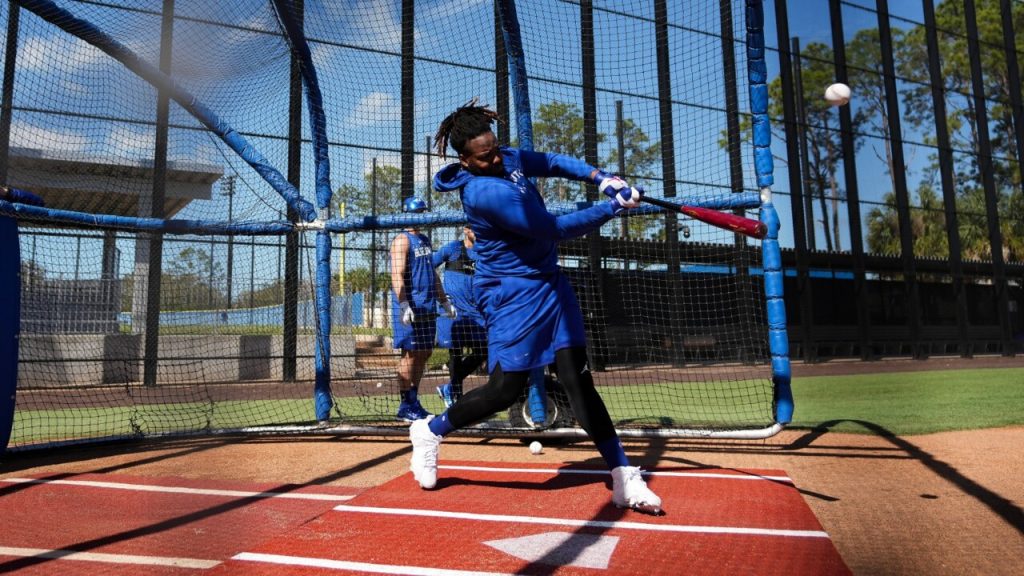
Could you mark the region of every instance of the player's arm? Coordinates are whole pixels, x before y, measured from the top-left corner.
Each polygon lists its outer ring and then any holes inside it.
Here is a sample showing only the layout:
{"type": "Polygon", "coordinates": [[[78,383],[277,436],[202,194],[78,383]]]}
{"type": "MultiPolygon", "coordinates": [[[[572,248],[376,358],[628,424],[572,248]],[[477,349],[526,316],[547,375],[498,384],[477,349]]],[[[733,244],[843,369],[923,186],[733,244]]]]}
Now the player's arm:
{"type": "Polygon", "coordinates": [[[455,308],[444,289],[442,284],[440,275],[435,270],[434,275],[437,296],[444,315],[452,319],[456,318],[457,313],[455,308]]]}
{"type": "Polygon", "coordinates": [[[390,251],[391,267],[391,285],[396,297],[399,302],[408,302],[405,283],[406,263],[409,244],[408,237],[404,234],[400,234],[396,236],[391,245],[390,251]]]}
{"type": "Polygon", "coordinates": [[[637,207],[644,193],[642,187],[632,187],[621,178],[592,166],[578,159],[561,154],[520,151],[520,160],[525,175],[543,177],[560,177],[589,182],[597,185],[600,192],[613,200],[613,212],[617,215],[623,210],[637,207]]]}
{"type": "Polygon", "coordinates": [[[535,194],[521,194],[513,184],[487,179],[493,188],[476,195],[480,200],[480,209],[487,213],[488,218],[502,228],[523,236],[529,236],[558,241],[574,238],[585,234],[598,228],[613,217],[615,213],[610,202],[602,202],[590,207],[557,217],[549,213],[535,194]]]}
{"type": "Polygon", "coordinates": [[[598,169],[579,159],[566,155],[554,153],[546,153],[521,150],[519,154],[521,164],[524,175],[531,177],[559,177],[577,180],[593,181],[593,174],[598,173],[598,169]]]}
{"type": "Polygon", "coordinates": [[[452,247],[460,242],[457,240],[445,244],[437,251],[432,253],[432,267],[436,269],[447,261],[452,253],[452,247]]]}

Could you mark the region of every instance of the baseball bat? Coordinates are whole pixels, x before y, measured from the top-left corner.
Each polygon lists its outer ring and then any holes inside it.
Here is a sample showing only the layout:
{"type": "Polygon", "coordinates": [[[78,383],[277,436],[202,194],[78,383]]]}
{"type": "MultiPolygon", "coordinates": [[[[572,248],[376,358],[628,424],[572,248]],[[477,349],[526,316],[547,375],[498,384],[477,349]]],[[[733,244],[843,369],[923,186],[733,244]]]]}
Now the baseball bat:
{"type": "Polygon", "coordinates": [[[763,239],[767,233],[767,227],[763,222],[729,213],[705,208],[676,204],[661,199],[644,196],[643,201],[670,211],[677,211],[713,226],[739,233],[757,239],[763,239]]]}

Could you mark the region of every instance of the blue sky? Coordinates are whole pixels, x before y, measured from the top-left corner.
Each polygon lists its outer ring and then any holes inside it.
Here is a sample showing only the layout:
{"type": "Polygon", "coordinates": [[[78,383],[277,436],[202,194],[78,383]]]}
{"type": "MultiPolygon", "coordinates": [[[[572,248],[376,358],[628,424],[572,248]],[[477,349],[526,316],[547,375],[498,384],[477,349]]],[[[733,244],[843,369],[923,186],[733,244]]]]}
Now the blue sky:
{"type": "MultiPolygon", "coordinates": [[[[400,119],[400,13],[394,0],[367,0],[360,2],[308,2],[307,29],[325,98],[334,188],[344,184],[360,185],[374,158],[396,166],[400,119]]],[[[179,68],[203,100],[251,140],[284,173],[287,164],[287,50],[257,31],[274,28],[265,2],[238,2],[237,22],[258,32],[184,22],[176,31],[179,68]],[[204,78],[204,66],[217,72],[204,78]]],[[[447,112],[477,94],[484,103],[495,104],[493,39],[489,25],[492,13],[491,0],[437,0],[417,3],[415,121],[417,190],[428,178],[425,140],[447,112]]],[[[670,2],[673,99],[683,103],[674,106],[677,176],[683,196],[727,193],[728,161],[719,144],[724,123],[719,41],[705,32],[718,33],[718,13],[691,2],[670,2]]],[[[23,17],[21,59],[15,104],[152,120],[153,91],[96,50],[29,15],[23,17]]],[[[599,150],[602,158],[610,153],[614,131],[614,101],[623,100],[626,116],[637,122],[654,141],[659,140],[656,58],[649,2],[597,0],[595,6],[599,131],[610,136],[599,150]],[[639,5],[648,13],[638,19],[620,13],[635,11],[639,5]]],[[[519,2],[533,108],[555,100],[583,105],[579,91],[579,35],[576,4],[553,1],[519,2]]],[[[11,143],[24,146],[55,146],[139,160],[149,157],[154,131],[144,124],[75,120],[43,115],[16,115],[11,143]]],[[[221,164],[241,175],[234,213],[236,219],[274,219],[284,203],[256,174],[209,135],[192,129],[199,124],[175,105],[172,120],[186,128],[171,130],[171,157],[221,164]]],[[[99,14],[97,23],[149,59],[156,58],[158,17],[89,6],[99,14]]],[[[805,46],[813,41],[831,44],[827,1],[793,0],[789,2],[790,31],[805,46]]],[[[890,186],[876,159],[881,143],[865,147],[857,158],[861,199],[877,201],[890,186]]],[[[878,24],[874,13],[846,2],[842,10],[848,36],[878,24]]],[[[214,200],[191,205],[179,217],[227,219],[227,201],[215,191],[214,200]]],[[[902,18],[921,20],[918,2],[891,2],[894,27],[910,27],[902,18]]],[[[915,188],[929,151],[907,148],[911,189],[915,188]]],[[[784,224],[780,237],[783,246],[793,245],[787,196],[775,200],[784,224]]],[[[309,147],[303,153],[303,196],[312,199],[313,163],[309,147]]],[[[766,2],[765,39],[775,46],[774,2],[766,2]]],[[[754,187],[749,147],[743,147],[746,186],[754,187]]],[[[789,187],[784,165],[778,165],[775,174],[777,192],[789,187]]],[[[769,77],[778,75],[778,54],[768,51],[769,77]]],[[[226,2],[203,17],[228,18],[226,2]]],[[[191,15],[207,3],[183,4],[180,14],[191,15]]],[[[131,250],[123,250],[122,272],[131,268],[131,250]]],[[[248,275],[248,263],[236,261],[236,275],[248,275]]],[[[740,107],[748,108],[745,85],[740,84],[740,107]]],[[[651,193],[660,194],[659,183],[650,182],[651,193]]],[[[437,157],[430,160],[433,171],[442,163],[437,157]]],[[[840,246],[849,247],[847,230],[840,246]]]]}

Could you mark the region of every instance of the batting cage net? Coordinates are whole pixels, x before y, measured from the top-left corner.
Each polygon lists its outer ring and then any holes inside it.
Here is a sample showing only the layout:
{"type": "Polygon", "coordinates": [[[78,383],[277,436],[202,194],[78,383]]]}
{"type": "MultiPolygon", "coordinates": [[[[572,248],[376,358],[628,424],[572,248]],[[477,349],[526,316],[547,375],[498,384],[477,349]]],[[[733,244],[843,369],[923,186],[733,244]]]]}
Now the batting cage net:
{"type": "MultiPolygon", "coordinates": [[[[417,229],[439,255],[437,272],[446,286],[473,271],[458,261],[464,222],[458,195],[432,190],[431,176],[454,159],[432,153],[438,122],[474,97],[500,114],[495,131],[503,144],[578,157],[644,187],[649,196],[770,222],[770,163],[755,162],[759,117],[751,102],[751,68],[764,81],[760,1],[620,1],[340,2],[280,0],[10,1],[1,13],[6,42],[3,95],[0,216],[18,223],[20,299],[16,398],[9,447],[21,449],[111,438],[233,431],[373,430],[400,433],[399,406],[390,245],[406,229],[417,229]],[[403,200],[415,195],[429,206],[425,213],[402,213],[403,200]]],[[[774,228],[764,241],[646,204],[592,234],[560,244],[560,264],[574,287],[585,317],[591,370],[617,427],[627,434],[768,435],[785,422],[776,400],[788,396],[788,368],[779,288],[772,288],[774,228]]],[[[435,388],[451,383],[453,366],[462,367],[464,391],[486,382],[485,339],[438,314],[439,335],[418,390],[422,406],[436,415],[445,407],[435,388]]],[[[486,433],[580,433],[556,376],[541,370],[513,408],[476,427],[486,433]]],[[[550,210],[561,215],[602,199],[594,186],[559,178],[536,182],[550,210]]]]}

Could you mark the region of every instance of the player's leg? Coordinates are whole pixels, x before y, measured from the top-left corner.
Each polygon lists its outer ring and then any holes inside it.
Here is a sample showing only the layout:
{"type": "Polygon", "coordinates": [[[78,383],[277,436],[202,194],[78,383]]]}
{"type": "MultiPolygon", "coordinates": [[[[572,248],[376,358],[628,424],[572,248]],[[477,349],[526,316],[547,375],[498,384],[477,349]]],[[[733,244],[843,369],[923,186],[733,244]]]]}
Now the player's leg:
{"type": "Polygon", "coordinates": [[[595,388],[584,347],[571,347],[556,351],[556,367],[559,380],[565,389],[577,420],[594,442],[612,474],[613,482],[613,503],[621,507],[628,507],[644,512],[657,514],[661,512],[661,499],[646,486],[639,469],[630,465],[603,400],[595,388]]]}
{"type": "MultiPolygon", "coordinates": [[[[458,359],[459,350],[453,343],[453,326],[455,322],[451,319],[446,317],[439,317],[437,320],[437,328],[436,347],[441,348],[448,349],[449,353],[449,358],[446,364],[451,378],[456,372],[456,366],[458,359]]],[[[452,382],[450,381],[436,387],[436,390],[443,403],[446,408],[450,407],[454,402],[452,382]]]]}
{"type": "Polygon", "coordinates": [[[482,351],[476,347],[465,347],[463,348],[454,348],[450,349],[450,360],[451,394],[453,402],[462,396],[463,392],[463,381],[482,365],[486,360],[486,348],[482,351]]]}
{"type": "Polygon", "coordinates": [[[418,385],[422,376],[431,353],[431,350],[403,350],[398,366],[397,374],[400,393],[400,403],[397,415],[398,419],[412,422],[430,415],[422,407],[418,398],[418,385]]]}
{"type": "Polygon", "coordinates": [[[410,439],[413,449],[410,464],[414,477],[423,489],[432,489],[436,484],[439,445],[444,437],[455,430],[484,419],[499,411],[506,409],[516,400],[528,381],[529,371],[503,372],[499,363],[491,374],[486,384],[469,392],[463,396],[449,409],[439,416],[416,421],[410,427],[410,439]]]}

